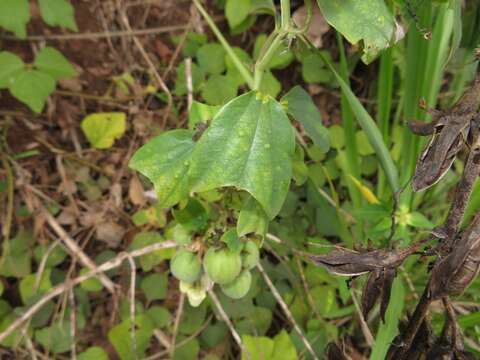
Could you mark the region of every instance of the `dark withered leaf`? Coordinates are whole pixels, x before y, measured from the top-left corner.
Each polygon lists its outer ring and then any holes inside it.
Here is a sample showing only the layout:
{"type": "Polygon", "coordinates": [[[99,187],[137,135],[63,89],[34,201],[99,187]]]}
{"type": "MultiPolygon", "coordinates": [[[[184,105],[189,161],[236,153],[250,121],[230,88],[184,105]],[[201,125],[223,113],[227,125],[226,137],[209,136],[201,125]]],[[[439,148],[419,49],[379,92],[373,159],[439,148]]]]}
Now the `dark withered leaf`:
{"type": "Polygon", "coordinates": [[[408,121],[408,126],[413,133],[420,136],[428,136],[433,134],[435,130],[435,127],[433,123],[427,123],[419,121],[408,121]]]}
{"type": "Polygon", "coordinates": [[[480,212],[479,212],[457,242],[451,253],[437,262],[433,268],[429,286],[429,294],[432,299],[437,299],[449,295],[455,296],[460,295],[464,292],[477,276],[480,268],[480,212]]]}
{"type": "Polygon", "coordinates": [[[426,360],[454,360],[455,358],[455,354],[453,350],[449,347],[444,346],[436,345],[428,352],[426,356],[426,360]]]}
{"type": "Polygon", "coordinates": [[[379,269],[391,268],[395,268],[402,264],[406,257],[418,250],[420,244],[415,244],[407,248],[394,250],[385,249],[363,252],[357,252],[342,248],[338,248],[332,251],[328,254],[314,255],[308,255],[317,265],[325,267],[330,272],[337,275],[348,276],[356,276],[379,269]]]}
{"type": "Polygon", "coordinates": [[[327,360],[347,360],[347,358],[339,347],[336,342],[330,342],[327,346],[326,353],[327,357],[326,355],[327,360]]]}
{"type": "Polygon", "coordinates": [[[385,314],[390,300],[391,290],[394,279],[396,275],[396,269],[390,268],[386,268],[384,272],[383,271],[383,276],[382,297],[380,307],[380,313],[382,321],[385,322],[385,314]]]}
{"type": "Polygon", "coordinates": [[[377,271],[372,271],[369,275],[368,279],[362,294],[362,308],[363,318],[367,319],[369,313],[379,298],[382,291],[383,281],[383,270],[375,270],[377,271]]]}

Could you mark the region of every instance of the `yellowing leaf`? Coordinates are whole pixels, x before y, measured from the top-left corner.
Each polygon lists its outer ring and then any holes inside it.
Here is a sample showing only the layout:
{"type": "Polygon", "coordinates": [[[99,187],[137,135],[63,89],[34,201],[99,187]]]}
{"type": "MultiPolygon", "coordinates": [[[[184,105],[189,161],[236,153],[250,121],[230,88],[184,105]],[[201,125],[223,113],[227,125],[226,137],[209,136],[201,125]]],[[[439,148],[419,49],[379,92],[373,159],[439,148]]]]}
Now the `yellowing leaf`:
{"type": "Polygon", "coordinates": [[[380,202],[377,198],[371,191],[368,187],[364,186],[361,182],[351,175],[349,175],[351,179],[360,191],[364,198],[371,204],[379,204],[380,202]]]}
{"type": "Polygon", "coordinates": [[[126,129],[126,116],[124,113],[116,112],[110,113],[95,113],[88,116],[82,121],[81,126],[82,130],[93,147],[100,149],[105,149],[111,147],[113,144],[115,139],[119,139],[124,133],[126,129]]]}

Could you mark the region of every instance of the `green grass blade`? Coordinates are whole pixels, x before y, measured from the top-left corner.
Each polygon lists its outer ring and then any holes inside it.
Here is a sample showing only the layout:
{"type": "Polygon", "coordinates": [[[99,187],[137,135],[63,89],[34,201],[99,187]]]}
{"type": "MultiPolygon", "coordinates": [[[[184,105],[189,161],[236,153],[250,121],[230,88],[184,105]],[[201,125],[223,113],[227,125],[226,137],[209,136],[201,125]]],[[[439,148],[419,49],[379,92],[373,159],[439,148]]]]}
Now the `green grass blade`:
{"type": "Polygon", "coordinates": [[[383,169],[384,170],[389,184],[393,192],[397,191],[399,188],[398,173],[392,158],[384,142],[381,134],[376,124],[359,100],[352,91],[349,86],[336,71],[329,60],[319,52],[319,54],[327,65],[334,75],[347,99],[354,114],[361,127],[365,132],[370,143],[374,149],[383,169]]]}
{"type": "MultiPolygon", "coordinates": [[[[354,120],[354,116],[345,93],[342,93],[341,100],[341,114],[345,140],[347,173],[358,179],[360,178],[360,168],[358,152],[355,135],[356,131],[354,120]]],[[[350,86],[349,80],[348,67],[345,54],[342,35],[337,31],[337,42],[339,47],[340,57],[340,74],[344,81],[350,86]]],[[[352,181],[350,176],[346,177],[349,192],[354,206],[357,207],[361,206],[362,201],[362,197],[359,190],[352,181]]]]}

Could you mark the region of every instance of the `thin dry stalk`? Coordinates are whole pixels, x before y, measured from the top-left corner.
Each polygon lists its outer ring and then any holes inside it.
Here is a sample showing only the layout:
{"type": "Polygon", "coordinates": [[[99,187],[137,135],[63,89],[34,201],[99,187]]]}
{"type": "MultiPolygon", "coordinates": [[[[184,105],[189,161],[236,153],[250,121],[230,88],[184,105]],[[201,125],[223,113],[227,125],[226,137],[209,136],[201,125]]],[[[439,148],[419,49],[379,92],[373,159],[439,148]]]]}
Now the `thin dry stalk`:
{"type": "Polygon", "coordinates": [[[214,304],[220,314],[222,318],[225,322],[238,346],[239,346],[242,352],[248,360],[252,359],[251,358],[250,354],[246,348],[243,344],[240,336],[236,330],[233,325],[221,304],[213,290],[209,288],[208,293],[210,298],[214,304]]]}
{"type": "Polygon", "coordinates": [[[131,336],[133,351],[135,359],[139,358],[138,357],[137,352],[137,345],[135,331],[136,324],[135,319],[135,297],[136,275],[136,267],[134,259],[127,253],[126,254],[127,258],[129,262],[131,270],[130,285],[129,295],[130,297],[130,322],[131,322],[130,326],[131,336]]]}
{"type": "Polygon", "coordinates": [[[72,342],[71,347],[71,358],[72,360],[76,360],[77,358],[76,345],[76,306],[75,302],[74,289],[72,288],[68,291],[69,295],[70,315],[70,330],[72,342]]]}
{"type": "Polygon", "coordinates": [[[176,315],[172,332],[172,337],[169,349],[170,357],[171,358],[175,357],[174,356],[176,346],[175,345],[178,329],[183,312],[185,299],[185,294],[182,292],[180,295],[177,312],[176,315]]]}
{"type": "MultiPolygon", "coordinates": [[[[78,245],[67,233],[63,228],[57,221],[46,209],[42,209],[42,213],[45,218],[47,222],[54,231],[60,238],[64,243],[69,250],[72,256],[78,257],[79,261],[85,266],[94,271],[95,271],[97,267],[95,263],[86,255],[78,245]]],[[[116,286],[104,273],[98,272],[98,278],[107,289],[114,295],[116,286]]]]}
{"type": "Polygon", "coordinates": [[[57,297],[66,291],[71,289],[82,282],[91,278],[96,277],[100,274],[118,267],[129,257],[136,258],[159,250],[176,247],[177,245],[175,241],[165,241],[165,242],[153,244],[134,251],[121,253],[114,258],[106,262],[85,274],[56,286],[48,292],[4,330],[0,334],[0,342],[4,341],[4,340],[39,311],[47,302],[57,297]]]}
{"type": "Polygon", "coordinates": [[[299,336],[311,355],[312,355],[313,359],[318,360],[318,358],[313,349],[313,348],[308,340],[304,335],[302,331],[291,313],[287,305],[276,288],[266,272],[260,262],[257,265],[257,266],[269,288],[275,298],[280,305],[283,311],[299,336]]]}
{"type": "Polygon", "coordinates": [[[185,73],[186,81],[187,93],[187,97],[188,111],[190,111],[193,101],[193,90],[192,69],[192,62],[191,58],[186,58],[185,61],[185,73]]]}
{"type": "MultiPolygon", "coordinates": [[[[157,70],[156,67],[150,57],[147,53],[139,39],[135,35],[131,35],[135,45],[144,59],[148,65],[156,81],[158,87],[164,91],[167,96],[168,101],[167,108],[165,111],[164,118],[165,119],[167,118],[173,105],[173,99],[171,94],[168,88],[160,75],[157,70]]],[[[131,27],[129,22],[128,17],[124,9],[120,13],[120,15],[124,24],[128,31],[132,32],[133,31],[131,27]]]]}
{"type": "Polygon", "coordinates": [[[365,340],[366,341],[368,346],[371,348],[375,342],[374,338],[363,315],[363,313],[361,309],[357,299],[354,293],[353,289],[351,289],[351,294],[353,302],[359,317],[361,327],[365,340]]]}

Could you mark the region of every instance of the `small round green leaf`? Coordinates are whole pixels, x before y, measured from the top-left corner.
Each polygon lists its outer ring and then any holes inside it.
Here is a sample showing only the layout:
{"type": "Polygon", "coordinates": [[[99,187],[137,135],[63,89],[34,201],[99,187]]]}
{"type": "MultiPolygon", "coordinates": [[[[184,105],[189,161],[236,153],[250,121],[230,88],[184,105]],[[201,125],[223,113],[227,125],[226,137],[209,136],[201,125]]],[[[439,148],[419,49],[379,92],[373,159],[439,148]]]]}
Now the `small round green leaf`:
{"type": "Polygon", "coordinates": [[[238,90],[236,85],[232,79],[226,76],[222,75],[212,75],[207,81],[204,86],[202,90],[202,96],[206,102],[212,105],[222,105],[232,99],[236,96],[238,90]]]}
{"type": "Polygon", "coordinates": [[[116,139],[122,137],[126,129],[126,117],[125,113],[117,112],[110,113],[96,113],[88,115],[82,122],[81,125],[82,130],[93,147],[100,149],[105,149],[111,147],[116,139]]]}

